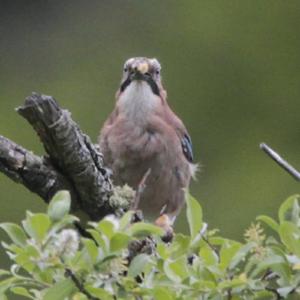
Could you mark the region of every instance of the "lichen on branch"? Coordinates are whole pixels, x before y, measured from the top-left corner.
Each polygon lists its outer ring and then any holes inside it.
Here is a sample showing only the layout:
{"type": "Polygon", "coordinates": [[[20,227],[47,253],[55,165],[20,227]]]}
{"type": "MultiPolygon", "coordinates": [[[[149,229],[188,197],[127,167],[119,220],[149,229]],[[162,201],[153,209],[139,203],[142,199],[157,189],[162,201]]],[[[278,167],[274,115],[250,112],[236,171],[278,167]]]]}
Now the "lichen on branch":
{"type": "MultiPolygon", "coordinates": [[[[17,108],[17,112],[26,119],[37,133],[46,151],[46,157],[40,157],[27,150],[4,137],[0,137],[0,171],[8,176],[15,181],[22,184],[31,191],[38,194],[47,202],[58,190],[65,189],[69,190],[72,196],[72,207],[82,210],[89,216],[91,220],[98,220],[104,216],[115,211],[118,206],[110,177],[111,173],[103,164],[102,156],[97,146],[92,143],[90,138],[80,130],[79,126],[74,122],[69,111],[61,108],[53,97],[36,93],[33,93],[25,99],[24,105],[17,108]],[[109,200],[113,194],[113,201],[109,200]]],[[[128,197],[119,197],[121,202],[119,206],[123,209],[129,207],[130,203],[126,203],[128,197]]]]}

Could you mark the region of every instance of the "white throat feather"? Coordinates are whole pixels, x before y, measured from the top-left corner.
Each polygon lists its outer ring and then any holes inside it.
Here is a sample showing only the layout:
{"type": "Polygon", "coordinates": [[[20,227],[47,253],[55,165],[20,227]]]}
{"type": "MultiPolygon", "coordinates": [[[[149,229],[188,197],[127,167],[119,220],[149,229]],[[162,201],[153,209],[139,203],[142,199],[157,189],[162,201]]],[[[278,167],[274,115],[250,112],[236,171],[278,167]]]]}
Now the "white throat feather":
{"type": "Polygon", "coordinates": [[[126,117],[137,123],[146,123],[150,113],[154,111],[160,103],[160,98],[154,94],[147,82],[143,81],[133,81],[120,95],[118,102],[118,106],[121,113],[124,113],[126,117]]]}

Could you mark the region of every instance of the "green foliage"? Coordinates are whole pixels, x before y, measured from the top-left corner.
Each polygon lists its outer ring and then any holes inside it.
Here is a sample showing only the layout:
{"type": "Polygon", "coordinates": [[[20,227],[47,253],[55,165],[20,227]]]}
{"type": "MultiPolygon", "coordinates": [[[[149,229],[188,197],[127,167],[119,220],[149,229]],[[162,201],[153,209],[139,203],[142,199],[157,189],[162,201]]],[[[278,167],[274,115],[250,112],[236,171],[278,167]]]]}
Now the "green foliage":
{"type": "Polygon", "coordinates": [[[8,291],[27,299],[52,299],[59,300],[70,299],[75,300],[98,299],[108,300],[115,299],[216,299],[270,299],[287,298],[300,292],[300,219],[299,196],[292,196],[280,206],[278,221],[266,216],[260,216],[256,219],[261,223],[253,223],[245,232],[245,239],[243,243],[220,237],[216,230],[208,231],[206,225],[202,220],[202,211],[198,202],[192,196],[187,197],[187,213],[190,235],[176,234],[171,243],[164,243],[160,238],[163,233],[162,229],[151,224],[142,222],[131,224],[132,212],[128,212],[120,218],[109,216],[97,223],[90,223],[88,231],[94,239],[80,237],[72,226],[76,218],[70,215],[70,195],[66,192],[61,192],[52,199],[46,214],[27,212],[26,218],[22,223],[22,227],[11,223],[4,223],[0,226],[7,234],[12,243],[1,242],[12,262],[10,271],[0,270],[0,299],[6,299],[8,291]],[[144,245],[146,240],[151,242],[153,247],[140,248],[134,254],[132,244],[144,245]],[[275,236],[267,236],[262,227],[261,222],[273,231],[275,236]]]}

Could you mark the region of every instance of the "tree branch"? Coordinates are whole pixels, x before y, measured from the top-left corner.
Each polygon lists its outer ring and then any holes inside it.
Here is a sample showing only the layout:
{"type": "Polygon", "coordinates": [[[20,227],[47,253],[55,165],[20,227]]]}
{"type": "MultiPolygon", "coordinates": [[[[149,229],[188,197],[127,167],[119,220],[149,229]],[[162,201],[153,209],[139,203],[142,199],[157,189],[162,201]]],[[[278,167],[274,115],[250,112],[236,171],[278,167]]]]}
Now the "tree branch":
{"type": "Polygon", "coordinates": [[[47,158],[38,156],[18,145],[12,141],[0,135],[0,171],[5,174],[17,183],[21,183],[31,191],[36,193],[47,202],[51,199],[54,194],[59,190],[66,189],[70,191],[74,200],[72,204],[76,208],[76,195],[72,192],[71,183],[64,176],[54,169],[50,162],[47,158]]]}
{"type": "Polygon", "coordinates": [[[109,200],[113,192],[113,188],[110,178],[110,171],[103,166],[102,156],[98,150],[97,146],[93,145],[90,139],[87,135],[83,134],[79,127],[72,119],[70,113],[66,110],[60,108],[55,99],[49,96],[32,93],[32,95],[26,98],[23,106],[17,108],[18,113],[26,119],[33,127],[38,134],[43,145],[48,155],[47,159],[35,155],[22,147],[3,137],[0,140],[0,171],[4,173],[15,181],[23,184],[30,190],[38,194],[47,202],[57,190],[67,189],[72,193],[73,207],[76,207],[87,213],[92,220],[98,220],[105,215],[112,213],[118,208],[115,203],[111,204],[109,200]]]}
{"type": "Polygon", "coordinates": [[[285,160],[276,152],[270,147],[266,144],[265,143],[261,143],[260,146],[261,149],[269,156],[280,166],[296,179],[298,181],[300,181],[300,172],[298,171],[291,165],[285,160]]]}
{"type": "Polygon", "coordinates": [[[84,285],[83,285],[72,271],[73,270],[67,269],[65,271],[65,276],[71,278],[71,279],[79,291],[83,294],[89,299],[94,300],[99,300],[101,299],[92,296],[84,287],[84,285]]]}

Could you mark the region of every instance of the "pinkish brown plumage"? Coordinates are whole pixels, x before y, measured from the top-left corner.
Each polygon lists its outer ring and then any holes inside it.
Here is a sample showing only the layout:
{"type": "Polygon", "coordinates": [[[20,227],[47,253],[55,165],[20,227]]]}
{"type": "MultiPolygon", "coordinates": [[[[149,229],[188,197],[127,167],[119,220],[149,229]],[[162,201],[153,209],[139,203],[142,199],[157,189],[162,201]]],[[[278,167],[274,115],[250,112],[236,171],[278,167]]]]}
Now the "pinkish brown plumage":
{"type": "Polygon", "coordinates": [[[160,63],[155,59],[138,57],[129,59],[125,64],[120,88],[116,95],[116,106],[102,128],[99,140],[101,150],[104,156],[104,162],[113,170],[113,180],[116,185],[122,185],[126,183],[136,189],[146,172],[151,168],[151,172],[146,181],[146,187],[141,195],[140,206],[146,216],[158,216],[162,212],[167,215],[172,224],[184,204],[185,193],[184,189],[188,188],[191,177],[196,167],[192,163],[193,158],[191,140],[183,123],[170,108],[166,100],[166,93],[161,84],[160,71],[160,63]]]}

